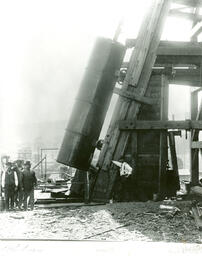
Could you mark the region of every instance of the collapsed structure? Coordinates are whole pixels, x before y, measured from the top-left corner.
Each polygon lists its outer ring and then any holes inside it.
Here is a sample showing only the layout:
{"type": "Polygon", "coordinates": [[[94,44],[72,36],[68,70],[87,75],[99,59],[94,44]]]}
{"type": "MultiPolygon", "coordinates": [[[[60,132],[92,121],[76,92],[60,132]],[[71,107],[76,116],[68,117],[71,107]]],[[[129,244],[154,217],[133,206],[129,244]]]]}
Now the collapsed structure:
{"type": "Polygon", "coordinates": [[[179,135],[181,130],[191,131],[191,185],[197,185],[199,177],[199,161],[198,156],[199,150],[202,146],[202,142],[198,141],[199,133],[202,128],[202,105],[198,106],[198,93],[201,89],[202,43],[197,42],[197,37],[201,30],[201,23],[202,17],[199,12],[202,1],[172,0],[155,0],[145,17],[141,26],[137,39],[127,40],[124,47],[115,40],[99,39],[96,44],[80,89],[57,160],[59,162],[77,168],[77,179],[85,180],[86,199],[108,202],[115,192],[119,171],[112,161],[122,159],[132,166],[133,170],[127,190],[130,195],[130,200],[139,200],[143,201],[153,198],[154,193],[160,201],[169,195],[174,195],[180,187],[179,181],[178,166],[175,145],[175,136],[179,135]],[[168,89],[169,83],[193,86],[200,88],[191,93],[191,120],[179,121],[168,121],[168,89]],[[193,23],[192,38],[191,42],[178,42],[160,41],[163,25],[168,14],[191,19],[193,23]],[[112,93],[117,93],[119,97],[99,158],[95,174],[89,183],[89,171],[93,153],[99,136],[110,101],[112,93]],[[134,48],[128,63],[123,62],[124,52],[129,48],[134,48]],[[117,76],[117,70],[123,75],[121,88],[116,86],[117,76]],[[168,149],[170,152],[172,169],[168,165],[168,149]],[[171,8],[171,2],[179,4],[178,8],[171,8]]]}

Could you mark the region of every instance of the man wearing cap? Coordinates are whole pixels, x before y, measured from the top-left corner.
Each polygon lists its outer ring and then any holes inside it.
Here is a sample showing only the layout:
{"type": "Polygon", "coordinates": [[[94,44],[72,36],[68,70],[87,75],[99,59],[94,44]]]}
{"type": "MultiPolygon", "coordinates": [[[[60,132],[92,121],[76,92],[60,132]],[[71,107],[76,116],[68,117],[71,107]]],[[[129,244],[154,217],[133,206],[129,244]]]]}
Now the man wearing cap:
{"type": "Polygon", "coordinates": [[[15,172],[11,162],[8,162],[6,165],[6,169],[2,176],[2,187],[4,191],[5,195],[5,209],[8,210],[13,210],[14,208],[14,200],[15,190],[17,190],[18,182],[18,180],[16,172],[15,172]]]}
{"type": "Polygon", "coordinates": [[[36,180],[35,172],[32,170],[30,170],[31,166],[31,165],[30,161],[26,161],[24,165],[24,170],[22,174],[22,186],[24,193],[24,210],[27,210],[27,205],[28,197],[29,199],[31,210],[33,210],[34,206],[34,187],[37,183],[37,178],[36,180]]]}

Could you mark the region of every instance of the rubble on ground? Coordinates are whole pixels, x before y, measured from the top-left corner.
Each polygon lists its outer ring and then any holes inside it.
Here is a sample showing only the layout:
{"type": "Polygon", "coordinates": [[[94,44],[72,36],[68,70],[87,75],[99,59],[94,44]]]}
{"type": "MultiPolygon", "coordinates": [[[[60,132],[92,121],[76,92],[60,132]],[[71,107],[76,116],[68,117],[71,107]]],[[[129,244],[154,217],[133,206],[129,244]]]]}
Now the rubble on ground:
{"type": "Polygon", "coordinates": [[[0,233],[0,238],[53,239],[82,240],[123,241],[158,241],[171,242],[194,243],[202,243],[202,233],[196,227],[194,219],[190,212],[191,208],[191,201],[169,201],[157,202],[149,201],[147,202],[134,202],[118,203],[95,206],[72,207],[45,209],[36,209],[32,211],[23,212],[19,211],[15,212],[0,212],[0,222],[5,224],[1,226],[0,233]]]}

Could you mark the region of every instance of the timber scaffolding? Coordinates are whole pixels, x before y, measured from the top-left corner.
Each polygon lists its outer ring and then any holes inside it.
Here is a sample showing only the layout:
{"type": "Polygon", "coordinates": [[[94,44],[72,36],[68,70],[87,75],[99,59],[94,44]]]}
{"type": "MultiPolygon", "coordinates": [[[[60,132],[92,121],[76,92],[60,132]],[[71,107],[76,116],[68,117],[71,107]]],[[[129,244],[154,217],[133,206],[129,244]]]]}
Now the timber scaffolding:
{"type": "Polygon", "coordinates": [[[191,154],[191,185],[198,185],[199,181],[199,151],[202,147],[202,142],[199,141],[199,133],[202,128],[202,104],[198,109],[198,94],[202,87],[201,78],[202,80],[202,43],[197,42],[197,38],[202,30],[202,15],[200,15],[200,7],[202,7],[202,1],[174,0],[156,0],[145,17],[141,26],[137,39],[128,39],[126,42],[126,49],[133,48],[129,63],[122,63],[121,71],[125,70],[125,76],[121,87],[115,87],[114,91],[119,97],[105,138],[103,147],[100,153],[96,174],[89,183],[89,172],[77,171],[77,179],[85,179],[86,187],[86,200],[108,202],[111,198],[116,197],[117,190],[117,178],[119,175],[119,171],[116,166],[112,164],[113,160],[119,161],[122,158],[131,165],[133,169],[130,182],[126,183],[128,195],[122,195],[122,200],[138,200],[143,201],[151,199],[155,193],[160,201],[170,194],[168,186],[171,188],[171,194],[175,194],[180,187],[177,159],[175,145],[175,136],[179,135],[182,130],[191,131],[191,146],[190,150],[191,154]],[[191,93],[191,120],[179,121],[168,121],[168,87],[170,83],[199,87],[199,88],[191,93]],[[193,23],[190,42],[178,42],[160,41],[164,22],[168,15],[190,19],[193,23]],[[168,170],[168,145],[171,153],[172,170],[168,170]],[[173,3],[180,5],[175,8],[171,8],[173,3]],[[172,179],[168,178],[171,172],[172,179]]]}

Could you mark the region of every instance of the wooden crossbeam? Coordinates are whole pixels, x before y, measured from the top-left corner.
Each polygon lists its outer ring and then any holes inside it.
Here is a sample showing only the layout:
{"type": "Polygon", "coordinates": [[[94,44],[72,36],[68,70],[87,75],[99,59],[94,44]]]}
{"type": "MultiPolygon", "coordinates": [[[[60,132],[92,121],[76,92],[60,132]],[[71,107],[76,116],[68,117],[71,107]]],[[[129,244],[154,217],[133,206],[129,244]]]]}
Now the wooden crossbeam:
{"type": "Polygon", "coordinates": [[[195,7],[199,6],[202,7],[202,0],[173,0],[172,2],[177,4],[184,5],[190,7],[195,7]]]}
{"type": "Polygon", "coordinates": [[[202,20],[202,15],[197,15],[193,13],[183,12],[175,9],[171,9],[173,10],[170,10],[169,15],[172,16],[176,17],[183,18],[191,20],[197,19],[198,21],[202,20]]]}
{"type": "MultiPolygon", "coordinates": [[[[157,58],[155,63],[158,64],[173,64],[171,65],[180,64],[189,64],[187,65],[193,64],[198,66],[201,64],[202,56],[202,43],[196,42],[169,42],[161,41],[157,51],[157,58]]],[[[128,41],[127,45],[131,47],[135,47],[136,41],[132,39],[128,39],[128,41]]],[[[122,67],[127,68],[129,64],[125,63],[122,67]]]]}
{"type": "Polygon", "coordinates": [[[195,90],[194,93],[197,93],[201,91],[202,89],[202,88],[199,88],[195,90]]]}
{"type": "Polygon", "coordinates": [[[133,101],[137,101],[137,102],[149,105],[152,105],[157,104],[157,100],[152,98],[147,97],[136,94],[131,95],[131,93],[125,90],[125,91],[121,89],[117,88],[115,88],[113,92],[114,92],[114,93],[131,100],[133,101]]]}
{"type": "MultiPolygon", "coordinates": [[[[165,49],[176,49],[174,48],[180,49],[178,48],[196,49],[197,47],[200,48],[202,47],[202,42],[183,41],[171,41],[161,40],[158,47],[159,48],[163,47],[165,49]]],[[[136,43],[136,39],[130,38],[128,39],[127,39],[125,44],[127,48],[130,48],[135,47],[136,43]]],[[[158,55],[158,51],[157,49],[157,53],[158,55]]]]}
{"type": "Polygon", "coordinates": [[[191,33],[191,37],[197,37],[202,31],[202,22],[197,22],[199,23],[195,23],[197,24],[192,28],[191,33]]]}
{"type": "Polygon", "coordinates": [[[196,46],[182,47],[184,48],[178,47],[162,46],[159,47],[157,51],[157,55],[167,55],[184,56],[202,56],[202,49],[201,44],[200,46],[196,46]]]}
{"type": "Polygon", "coordinates": [[[120,130],[156,130],[173,129],[191,130],[190,129],[202,130],[202,121],[193,121],[189,120],[183,121],[149,121],[129,120],[124,120],[126,121],[121,121],[119,122],[119,126],[120,130]]]}
{"type": "Polygon", "coordinates": [[[194,149],[202,149],[202,141],[193,141],[191,145],[191,148],[194,149]]]}

